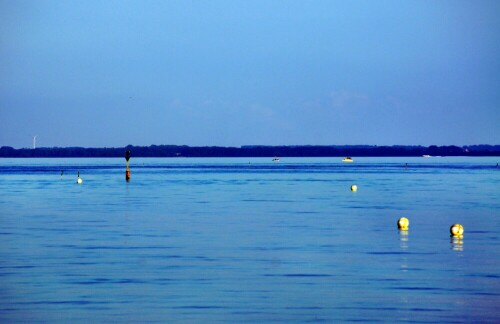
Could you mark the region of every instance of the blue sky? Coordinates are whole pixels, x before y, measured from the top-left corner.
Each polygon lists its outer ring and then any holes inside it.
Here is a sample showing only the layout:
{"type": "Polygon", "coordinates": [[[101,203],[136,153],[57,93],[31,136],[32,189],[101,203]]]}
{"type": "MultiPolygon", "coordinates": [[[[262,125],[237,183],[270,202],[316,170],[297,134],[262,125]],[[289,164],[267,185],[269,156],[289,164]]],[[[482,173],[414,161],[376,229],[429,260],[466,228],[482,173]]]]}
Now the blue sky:
{"type": "Polygon", "coordinates": [[[0,146],[29,147],[35,134],[38,146],[67,146],[110,147],[159,144],[238,146],[252,144],[275,145],[324,145],[361,144],[384,145],[439,145],[500,144],[500,1],[492,1],[193,1],[0,1],[0,146]]]}

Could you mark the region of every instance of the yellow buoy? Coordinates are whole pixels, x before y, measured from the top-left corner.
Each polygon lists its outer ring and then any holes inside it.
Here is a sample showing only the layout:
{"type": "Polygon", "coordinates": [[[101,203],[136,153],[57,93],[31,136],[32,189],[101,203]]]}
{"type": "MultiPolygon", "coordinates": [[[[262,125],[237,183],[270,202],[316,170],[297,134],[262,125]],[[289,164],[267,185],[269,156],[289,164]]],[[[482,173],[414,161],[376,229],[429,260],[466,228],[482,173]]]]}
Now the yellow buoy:
{"type": "Polygon", "coordinates": [[[82,178],[78,178],[77,181],[78,184],[82,184],[83,181],[82,178]]]}
{"type": "Polygon", "coordinates": [[[403,230],[408,230],[409,226],[409,220],[405,217],[403,217],[399,219],[397,223],[398,229],[403,230]]]}
{"type": "Polygon", "coordinates": [[[351,191],[355,192],[356,190],[357,192],[357,185],[352,185],[351,187],[351,191]]]}
{"type": "Polygon", "coordinates": [[[464,232],[464,229],[462,225],[460,224],[453,224],[450,228],[450,233],[452,237],[462,237],[464,232]]]}

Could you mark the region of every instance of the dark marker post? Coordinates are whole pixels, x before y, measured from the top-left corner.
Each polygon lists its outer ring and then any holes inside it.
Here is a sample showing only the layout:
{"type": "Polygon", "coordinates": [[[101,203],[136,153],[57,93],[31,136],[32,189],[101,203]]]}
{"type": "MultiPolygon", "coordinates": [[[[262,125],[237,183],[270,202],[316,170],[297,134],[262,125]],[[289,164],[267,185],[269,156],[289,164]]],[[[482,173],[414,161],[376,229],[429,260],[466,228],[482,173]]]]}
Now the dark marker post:
{"type": "Polygon", "coordinates": [[[128,149],[125,153],[126,165],[126,180],[127,182],[130,181],[130,172],[129,161],[131,153],[128,149]]]}
{"type": "Polygon", "coordinates": [[[128,149],[125,153],[126,165],[126,181],[129,182],[130,180],[130,174],[129,161],[131,153],[128,149]]]}

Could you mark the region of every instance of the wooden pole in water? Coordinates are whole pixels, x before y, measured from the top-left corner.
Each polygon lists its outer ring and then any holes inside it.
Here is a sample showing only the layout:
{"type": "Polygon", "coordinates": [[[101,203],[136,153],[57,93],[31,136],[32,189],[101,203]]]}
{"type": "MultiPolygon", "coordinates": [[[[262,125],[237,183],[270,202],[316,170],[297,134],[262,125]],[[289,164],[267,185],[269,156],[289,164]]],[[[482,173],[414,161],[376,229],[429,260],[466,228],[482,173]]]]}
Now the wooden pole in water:
{"type": "Polygon", "coordinates": [[[131,153],[128,149],[125,153],[126,165],[126,167],[125,178],[128,183],[130,180],[130,174],[129,161],[131,153]]]}

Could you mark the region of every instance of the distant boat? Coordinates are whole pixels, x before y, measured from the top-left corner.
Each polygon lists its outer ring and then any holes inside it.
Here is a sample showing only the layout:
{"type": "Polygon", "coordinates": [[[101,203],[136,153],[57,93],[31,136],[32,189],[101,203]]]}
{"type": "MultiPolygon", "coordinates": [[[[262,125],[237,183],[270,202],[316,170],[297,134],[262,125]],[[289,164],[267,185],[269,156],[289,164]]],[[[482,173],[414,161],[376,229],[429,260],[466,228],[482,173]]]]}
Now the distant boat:
{"type": "Polygon", "coordinates": [[[424,158],[429,158],[432,156],[430,155],[423,155],[424,158]]]}
{"type": "Polygon", "coordinates": [[[274,162],[280,162],[280,159],[277,157],[275,157],[271,160],[274,162]]]}
{"type": "Polygon", "coordinates": [[[353,159],[350,157],[346,157],[341,161],[344,162],[353,162],[353,159]]]}

